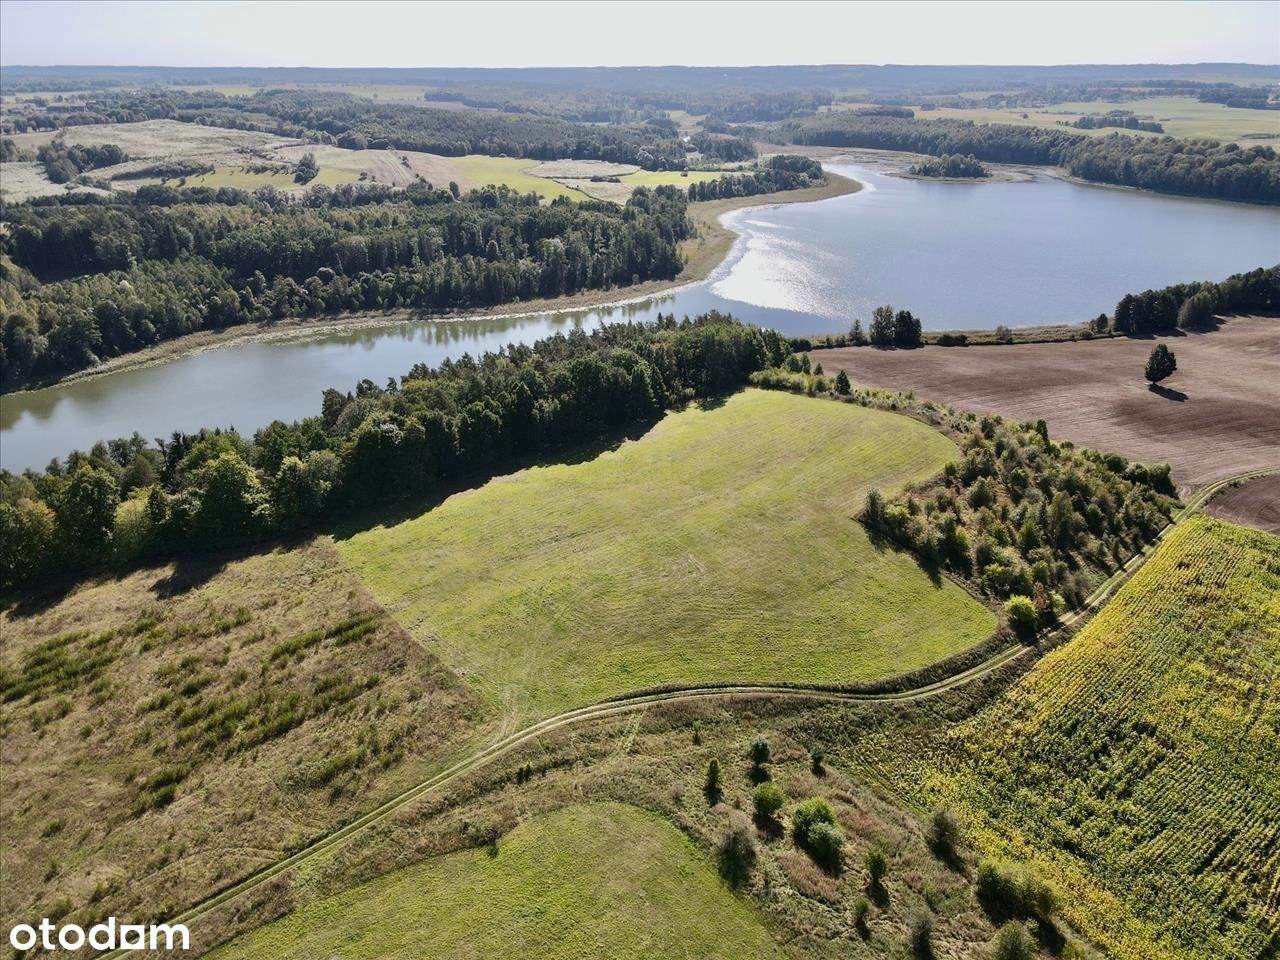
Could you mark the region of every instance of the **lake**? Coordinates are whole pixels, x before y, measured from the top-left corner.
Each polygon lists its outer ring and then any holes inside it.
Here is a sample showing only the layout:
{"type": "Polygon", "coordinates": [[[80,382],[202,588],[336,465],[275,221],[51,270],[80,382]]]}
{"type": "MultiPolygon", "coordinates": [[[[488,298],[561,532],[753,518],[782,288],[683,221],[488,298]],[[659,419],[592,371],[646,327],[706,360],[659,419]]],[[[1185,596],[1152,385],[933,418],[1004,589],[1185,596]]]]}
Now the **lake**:
{"type": "Polygon", "coordinates": [[[511,318],[416,322],[272,343],[243,343],[172,361],[0,399],[0,466],[12,470],[44,466],[53,457],[136,431],[149,439],[216,425],[250,432],[276,419],[291,420],[319,412],[321,391],[328,386],[350,389],[363,377],[381,384],[421,361],[433,365],[441,360],[613,320],[650,319],[658,313],[694,314],[714,308],[793,335],[842,331],[881,302],[910,309],[932,330],[1079,322],[1112,309],[1122,294],[1192,279],[1215,279],[1280,261],[1280,210],[1081,185],[1041,175],[1028,182],[936,183],[890,176],[882,166],[831,163],[828,168],[864,182],[863,191],[825,201],[734,211],[724,221],[740,234],[731,253],[707,280],[660,297],[627,305],[511,318]]]}

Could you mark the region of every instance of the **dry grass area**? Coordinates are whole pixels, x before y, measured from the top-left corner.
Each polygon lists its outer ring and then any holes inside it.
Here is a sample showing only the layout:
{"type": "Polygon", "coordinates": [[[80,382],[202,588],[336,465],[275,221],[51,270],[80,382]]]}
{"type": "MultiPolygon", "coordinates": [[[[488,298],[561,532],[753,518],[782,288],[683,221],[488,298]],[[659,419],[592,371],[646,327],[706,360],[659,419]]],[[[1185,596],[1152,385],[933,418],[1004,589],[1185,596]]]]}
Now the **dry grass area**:
{"type": "Polygon", "coordinates": [[[74,184],[53,184],[45,174],[43,165],[37,162],[28,162],[7,162],[0,165],[0,196],[9,201],[21,202],[38,197],[60,195],[72,192],[104,193],[101,189],[74,184]]]}
{"type": "Polygon", "coordinates": [[[0,746],[4,787],[0,794],[0,913],[4,926],[33,917],[64,915],[84,924],[104,915],[138,918],[166,914],[270,863],[419,780],[449,742],[465,737],[477,713],[464,688],[375,605],[325,541],[218,564],[208,561],[172,564],[84,585],[40,610],[6,610],[0,623],[5,640],[0,659],[0,746]]]}
{"type": "Polygon", "coordinates": [[[1144,365],[1155,339],[1123,339],[960,348],[929,347],[908,351],[854,348],[814,351],[813,357],[830,375],[843,368],[856,384],[915,391],[925,397],[979,413],[999,413],[1021,420],[1046,419],[1053,436],[1148,462],[1171,462],[1181,492],[1242,472],[1280,465],[1280,318],[1238,317],[1225,320],[1216,331],[1161,338],[1177,355],[1178,370],[1161,391],[1152,391],[1143,377],[1144,365]]]}
{"type": "MultiPolygon", "coordinates": [[[[227,956],[384,958],[422,955],[388,940],[392,922],[370,923],[371,918],[412,915],[431,941],[439,929],[441,957],[489,956],[490,932],[498,926],[524,936],[524,917],[540,917],[539,930],[565,928],[570,934],[552,942],[538,938],[496,954],[557,957],[704,956],[703,949],[673,950],[687,917],[719,903],[699,924],[726,923],[726,943],[737,942],[739,907],[727,913],[723,891],[705,888],[718,882],[751,904],[792,960],[909,958],[909,925],[916,916],[930,917],[934,960],[987,960],[995,927],[974,896],[971,883],[976,857],[962,849],[956,858],[941,858],[929,850],[925,815],[882,798],[867,782],[831,764],[814,766],[809,749],[829,746],[828,736],[839,737],[846,720],[878,728],[889,716],[880,706],[812,708],[764,697],[712,702],[659,705],[641,714],[605,719],[559,731],[437,793],[424,795],[375,829],[351,837],[341,849],[319,853],[305,868],[286,871],[265,888],[222,905],[199,921],[201,934],[225,939],[289,912],[288,918],[240,941],[227,956]],[[582,806],[620,803],[652,812],[674,824],[699,849],[678,876],[653,874],[648,854],[653,841],[644,835],[609,835],[610,844],[593,852],[569,827],[546,837],[541,824],[581,815],[582,806]],[[571,875],[589,875],[603,863],[603,875],[591,886],[642,919],[650,915],[651,900],[683,894],[694,902],[666,911],[670,926],[647,922],[648,950],[628,953],[577,938],[582,912],[595,912],[598,894],[578,894],[569,906],[555,902],[571,875]],[[792,839],[791,820],[797,804],[813,796],[827,800],[845,840],[838,862],[821,866],[792,839]],[[786,800],[773,819],[746,820],[756,856],[745,873],[726,870],[717,850],[730,820],[750,816],[752,789],[763,779],[778,786],[786,800]],[[723,792],[711,798],[703,791],[706,765],[714,757],[723,771],[723,792]],[[477,935],[475,950],[453,949],[453,929],[464,918],[477,935]],[[872,849],[883,854],[887,867],[882,884],[872,883],[864,859],[872,849]],[[747,755],[755,738],[766,737],[772,754],[763,768],[755,768],[747,755]],[[536,852],[543,869],[524,870],[531,835],[545,835],[536,852]],[[455,879],[432,901],[422,902],[441,876],[455,879]],[[471,899],[459,899],[481,873],[491,876],[471,899]],[[724,875],[717,881],[703,872],[718,867],[724,875]]],[[[616,907],[605,906],[604,923],[617,925],[616,907]]],[[[735,956],[762,956],[758,950],[731,952],[735,956]]]]}
{"type": "MultiPolygon", "coordinates": [[[[82,144],[88,146],[118,144],[134,161],[173,158],[191,158],[206,159],[210,162],[242,160],[246,152],[261,153],[280,146],[300,142],[271,134],[214,127],[169,120],[151,120],[137,123],[93,124],[72,127],[65,131],[64,138],[68,145],[82,144]]],[[[52,140],[64,131],[52,130],[18,134],[12,137],[19,149],[33,151],[52,140]]]]}

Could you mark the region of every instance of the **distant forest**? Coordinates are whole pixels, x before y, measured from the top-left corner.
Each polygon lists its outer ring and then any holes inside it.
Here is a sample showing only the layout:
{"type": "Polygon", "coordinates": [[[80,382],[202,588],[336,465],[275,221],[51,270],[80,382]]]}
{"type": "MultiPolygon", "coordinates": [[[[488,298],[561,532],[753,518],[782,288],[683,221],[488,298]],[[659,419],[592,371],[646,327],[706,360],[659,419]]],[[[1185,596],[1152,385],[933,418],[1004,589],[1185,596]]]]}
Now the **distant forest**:
{"type": "Polygon", "coordinates": [[[1181,140],[1170,137],[1141,138],[1117,134],[1091,137],[1071,131],[946,119],[926,120],[864,115],[842,110],[754,129],[757,138],[785,143],[837,147],[898,150],[939,156],[963,154],[988,162],[1060,166],[1081,179],[1187,195],[1252,202],[1280,203],[1280,161],[1274,148],[1263,146],[1247,147],[1204,140],[1181,140]]]}

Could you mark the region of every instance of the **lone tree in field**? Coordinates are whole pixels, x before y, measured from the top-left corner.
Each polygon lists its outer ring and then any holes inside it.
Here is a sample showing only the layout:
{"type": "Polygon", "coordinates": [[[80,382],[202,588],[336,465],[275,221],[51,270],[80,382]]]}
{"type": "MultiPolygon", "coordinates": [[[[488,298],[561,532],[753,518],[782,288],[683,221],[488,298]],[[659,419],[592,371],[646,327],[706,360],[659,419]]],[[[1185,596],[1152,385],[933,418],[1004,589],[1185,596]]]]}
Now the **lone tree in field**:
{"type": "Polygon", "coordinates": [[[1174,373],[1177,367],[1175,354],[1163,344],[1158,344],[1152,350],[1146,363],[1145,372],[1145,378],[1154,385],[1165,379],[1174,373]]]}
{"type": "Polygon", "coordinates": [[[845,370],[841,369],[836,376],[834,387],[836,393],[843,396],[848,396],[851,392],[851,382],[845,370]]]}

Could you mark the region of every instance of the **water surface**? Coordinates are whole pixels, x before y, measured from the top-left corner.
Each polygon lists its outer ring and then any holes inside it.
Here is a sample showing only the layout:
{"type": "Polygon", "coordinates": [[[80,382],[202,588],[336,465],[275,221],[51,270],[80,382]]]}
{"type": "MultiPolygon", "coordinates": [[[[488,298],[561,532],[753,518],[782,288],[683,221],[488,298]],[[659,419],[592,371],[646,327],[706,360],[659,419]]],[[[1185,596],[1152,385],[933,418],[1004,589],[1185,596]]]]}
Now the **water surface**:
{"type": "Polygon", "coordinates": [[[831,164],[829,168],[864,182],[862,192],[824,201],[738,210],[724,219],[740,236],[728,258],[703,282],[635,304],[509,318],[416,322],[272,343],[242,343],[176,360],[0,399],[0,466],[13,470],[43,466],[53,457],[136,431],[149,439],[206,426],[233,426],[248,433],[276,419],[291,420],[317,413],[325,387],[349,389],[363,377],[380,384],[422,361],[433,366],[441,360],[609,321],[652,318],[658,313],[694,314],[714,308],[793,335],[841,331],[881,302],[909,308],[932,330],[1077,322],[1110,310],[1124,293],[1191,279],[1217,279],[1280,260],[1280,210],[1084,186],[1040,175],[1031,182],[937,183],[890,177],[882,167],[831,164]]]}

